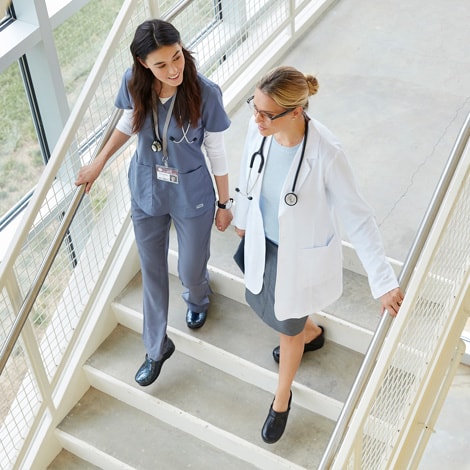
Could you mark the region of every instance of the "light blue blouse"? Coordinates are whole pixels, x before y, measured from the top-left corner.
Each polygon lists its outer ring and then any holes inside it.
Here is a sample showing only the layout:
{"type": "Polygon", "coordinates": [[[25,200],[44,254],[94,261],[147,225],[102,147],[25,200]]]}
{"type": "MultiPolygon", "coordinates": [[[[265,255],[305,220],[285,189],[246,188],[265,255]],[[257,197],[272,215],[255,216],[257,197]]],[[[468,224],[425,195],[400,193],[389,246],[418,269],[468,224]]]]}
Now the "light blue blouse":
{"type": "Polygon", "coordinates": [[[273,137],[266,160],[266,164],[261,191],[260,200],[260,208],[262,213],[264,226],[265,235],[268,239],[277,244],[279,243],[279,223],[278,219],[279,207],[279,203],[285,195],[281,195],[281,191],[284,185],[285,178],[288,173],[296,153],[301,144],[291,147],[287,147],[280,145],[273,137]]]}

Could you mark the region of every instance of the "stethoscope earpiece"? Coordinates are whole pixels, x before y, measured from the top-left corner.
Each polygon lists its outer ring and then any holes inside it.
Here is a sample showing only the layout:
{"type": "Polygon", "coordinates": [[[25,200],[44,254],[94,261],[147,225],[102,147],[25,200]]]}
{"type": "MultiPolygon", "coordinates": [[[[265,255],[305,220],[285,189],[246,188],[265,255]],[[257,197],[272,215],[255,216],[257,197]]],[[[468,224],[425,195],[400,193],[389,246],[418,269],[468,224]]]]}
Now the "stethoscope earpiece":
{"type": "Polygon", "coordinates": [[[240,189],[241,188],[236,187],[235,190],[237,192],[247,197],[248,200],[252,200],[253,198],[253,197],[247,194],[243,194],[240,189]]]}
{"type": "Polygon", "coordinates": [[[177,140],[172,136],[170,136],[169,140],[174,143],[179,144],[183,142],[184,139],[188,144],[191,144],[197,141],[197,138],[195,137],[190,141],[187,137],[187,133],[189,130],[190,124],[188,124],[185,132],[184,128],[182,128],[183,137],[179,140],[177,140]]]}

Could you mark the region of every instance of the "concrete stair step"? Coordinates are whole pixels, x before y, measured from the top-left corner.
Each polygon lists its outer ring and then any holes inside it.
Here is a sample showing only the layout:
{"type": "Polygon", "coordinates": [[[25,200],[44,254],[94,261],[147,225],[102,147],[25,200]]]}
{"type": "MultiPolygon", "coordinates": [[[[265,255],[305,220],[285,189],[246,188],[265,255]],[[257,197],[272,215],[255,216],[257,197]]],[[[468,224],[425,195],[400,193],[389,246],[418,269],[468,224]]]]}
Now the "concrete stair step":
{"type": "MultiPolygon", "coordinates": [[[[375,331],[380,319],[380,304],[372,298],[367,277],[359,273],[363,271],[358,258],[345,248],[344,250],[346,266],[343,270],[343,294],[339,300],[329,306],[324,312],[332,315],[335,319],[339,319],[370,331],[375,331]]],[[[240,240],[233,229],[222,233],[213,228],[211,236],[211,257],[209,261],[209,269],[211,276],[211,286],[217,291],[240,302],[244,303],[244,287],[241,272],[233,260],[233,256],[240,240]],[[238,297],[232,295],[234,284],[239,286],[238,297]],[[221,275],[228,277],[228,283],[223,283],[220,279],[221,275]]],[[[171,273],[177,275],[176,256],[178,247],[175,233],[172,229],[170,239],[170,246],[174,254],[169,260],[171,273]]],[[[179,284],[175,292],[178,298],[181,289],[179,284]]]]}
{"type": "Polygon", "coordinates": [[[64,420],[59,427],[59,431],[64,448],[68,449],[69,435],[84,442],[84,446],[93,445],[100,453],[134,468],[154,468],[144,459],[147,449],[152,449],[152,457],[163,464],[157,468],[185,468],[191,463],[191,468],[280,468],[316,468],[335,422],[295,404],[296,390],[288,424],[289,432],[275,445],[264,444],[260,436],[260,430],[272,400],[271,393],[187,355],[178,351],[165,363],[158,381],[148,387],[138,387],[133,378],[136,365],[142,360],[140,334],[119,325],[86,364],[85,371],[92,388],[64,420]],[[190,459],[183,465],[184,454],[204,454],[209,455],[211,464],[190,459]],[[208,445],[211,451],[205,450],[208,445]]]}
{"type": "MultiPolygon", "coordinates": [[[[181,284],[177,277],[170,275],[169,335],[176,344],[176,352],[165,364],[158,380],[149,387],[139,387],[134,380],[135,372],[142,362],[145,354],[141,338],[142,322],[142,289],[140,272],[128,285],[111,306],[119,324],[86,363],[84,370],[91,386],[87,393],[57,428],[56,433],[64,448],[50,468],[69,468],[66,458],[79,459],[70,463],[78,468],[202,468],[267,468],[317,468],[335,422],[355,377],[372,332],[363,326],[374,322],[378,314],[363,309],[357,326],[347,319],[355,308],[346,307],[342,318],[327,312],[319,312],[314,319],[325,327],[327,340],[321,350],[305,355],[293,386],[293,402],[286,433],[278,443],[269,446],[261,440],[260,432],[276,387],[278,366],[272,358],[272,348],[278,344],[278,334],[263,324],[246,304],[220,294],[228,282],[231,287],[241,281],[214,270],[211,279],[215,287],[206,324],[201,330],[189,330],[185,323],[185,305],[181,297],[181,284]]],[[[356,294],[358,309],[363,294],[357,287],[349,287],[356,294]]],[[[231,297],[240,299],[240,291],[231,297]]]]}
{"type": "MultiPolygon", "coordinates": [[[[192,346],[188,338],[193,338],[195,345],[201,341],[227,352],[267,371],[271,371],[270,390],[274,391],[277,378],[278,365],[273,361],[272,350],[279,342],[278,334],[263,323],[248,306],[219,294],[212,295],[207,321],[203,328],[196,330],[188,329],[185,322],[185,305],[180,295],[181,289],[180,281],[175,276],[170,276],[170,293],[169,326],[170,335],[178,346],[186,348],[185,352],[195,357],[202,351],[192,346]]],[[[316,316],[316,321],[325,326],[326,336],[325,345],[322,349],[305,355],[296,377],[296,382],[340,402],[345,400],[362,361],[363,355],[361,350],[365,349],[370,339],[371,332],[325,313],[316,316]],[[342,345],[335,340],[342,340],[342,345]],[[344,347],[349,342],[351,347],[344,347]],[[354,342],[359,344],[356,349],[354,342]]],[[[113,305],[118,322],[139,333],[142,331],[141,278],[139,273],[129,284],[113,305]]],[[[141,344],[142,358],[145,353],[141,344]]]]}
{"type": "Polygon", "coordinates": [[[220,450],[216,447],[156,418],[149,413],[141,410],[94,388],[90,389],[60,425],[58,435],[64,447],[72,446],[74,451],[78,449],[100,468],[151,469],[177,469],[182,468],[217,469],[221,468],[232,470],[256,468],[232,455],[220,450]]]}
{"type": "Polygon", "coordinates": [[[97,470],[101,467],[94,465],[87,461],[80,458],[73,453],[67,451],[63,449],[59,454],[54,460],[47,468],[47,470],[61,470],[65,469],[70,470],[97,470]]]}

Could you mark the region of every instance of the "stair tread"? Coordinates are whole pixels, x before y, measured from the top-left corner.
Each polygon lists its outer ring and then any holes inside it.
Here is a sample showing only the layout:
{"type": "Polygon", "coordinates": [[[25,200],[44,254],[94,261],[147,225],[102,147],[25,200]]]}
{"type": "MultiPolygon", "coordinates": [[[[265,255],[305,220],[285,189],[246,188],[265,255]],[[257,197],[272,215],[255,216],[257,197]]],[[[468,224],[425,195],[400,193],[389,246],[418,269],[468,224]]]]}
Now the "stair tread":
{"type": "MultiPolygon", "coordinates": [[[[155,403],[161,401],[197,420],[231,435],[263,450],[305,468],[317,468],[334,426],[333,421],[296,404],[295,392],[286,432],[282,439],[274,445],[265,444],[261,439],[260,431],[273,397],[272,393],[229,374],[198,359],[196,349],[193,357],[177,349],[175,353],[165,364],[158,380],[149,387],[139,387],[134,380],[135,372],[142,362],[145,354],[140,333],[119,324],[87,362],[87,366],[99,371],[100,380],[109,380],[137,393],[142,393],[155,403]]],[[[252,468],[244,462],[192,434],[164,422],[145,412],[112,397],[92,387],[60,425],[60,429],[88,442],[102,451],[136,468],[151,468],[156,458],[176,469],[190,464],[196,468],[252,468]],[[205,461],[195,462],[194,455],[204,456],[205,461]]],[[[189,330],[185,323],[185,304],[181,297],[181,283],[176,276],[170,275],[170,303],[169,316],[170,336],[178,331],[228,352],[276,374],[279,368],[272,358],[272,350],[279,342],[278,334],[263,323],[248,306],[217,293],[212,294],[207,323],[200,330],[189,330]]],[[[320,350],[305,355],[296,377],[296,383],[339,401],[345,400],[362,361],[362,355],[328,339],[327,328],[325,346],[320,350]]],[[[371,311],[377,307],[370,299],[366,278],[345,272],[345,296],[352,292],[357,302],[342,298],[333,306],[335,311],[342,311],[338,316],[372,330],[379,316],[371,311]]],[[[142,289],[141,276],[139,272],[115,301],[115,307],[123,306],[138,316],[142,315],[142,289]]]]}
{"type": "MultiPolygon", "coordinates": [[[[380,320],[380,303],[372,297],[367,277],[344,267],[343,272],[343,292],[341,297],[335,302],[323,310],[355,325],[374,331],[380,320]]],[[[235,231],[228,230],[222,233],[214,228],[211,235],[211,257],[209,261],[209,265],[215,266],[219,269],[233,276],[242,277],[241,272],[233,260],[233,256],[239,243],[239,238],[235,231]]],[[[171,229],[170,246],[176,252],[178,247],[175,230],[171,229]]],[[[180,292],[180,288],[176,292],[180,292]]]]}
{"type": "Polygon", "coordinates": [[[62,450],[51,463],[47,468],[47,470],[99,470],[100,467],[94,465],[90,463],[83,460],[74,454],[69,452],[65,450],[62,450]]]}
{"type": "Polygon", "coordinates": [[[380,321],[380,311],[381,307],[380,302],[372,297],[367,277],[354,272],[347,269],[343,269],[343,294],[338,300],[324,309],[324,311],[344,320],[371,331],[375,331],[380,321]]]}
{"type": "MultiPolygon", "coordinates": [[[[188,330],[185,321],[185,305],[180,295],[181,289],[180,281],[174,276],[170,276],[170,292],[169,325],[188,334],[234,354],[264,368],[277,373],[278,367],[272,357],[272,349],[279,344],[279,335],[260,320],[249,307],[219,294],[212,294],[207,321],[203,328],[196,330],[188,330]]],[[[363,355],[338,344],[328,340],[328,332],[326,329],[324,348],[305,354],[295,380],[306,386],[340,401],[345,400],[362,362],[363,355]]],[[[139,272],[127,286],[117,300],[121,304],[141,313],[141,277],[139,272]]],[[[142,358],[145,353],[141,343],[142,358]]]]}
{"type": "Polygon", "coordinates": [[[59,429],[89,443],[109,455],[137,469],[164,468],[183,468],[226,469],[255,468],[205,442],[164,423],[143,412],[91,387],[59,426],[59,429]]]}
{"type": "Polygon", "coordinates": [[[155,383],[147,387],[139,387],[134,381],[133,375],[143,358],[140,334],[119,325],[110,336],[90,358],[87,364],[106,373],[135,388],[144,392],[245,440],[296,463],[308,467],[313,461],[318,463],[334,426],[332,421],[295,405],[295,395],[288,423],[288,431],[274,447],[261,442],[260,432],[273,397],[272,394],[188,356],[177,351],[164,365],[160,376],[155,383]]]}

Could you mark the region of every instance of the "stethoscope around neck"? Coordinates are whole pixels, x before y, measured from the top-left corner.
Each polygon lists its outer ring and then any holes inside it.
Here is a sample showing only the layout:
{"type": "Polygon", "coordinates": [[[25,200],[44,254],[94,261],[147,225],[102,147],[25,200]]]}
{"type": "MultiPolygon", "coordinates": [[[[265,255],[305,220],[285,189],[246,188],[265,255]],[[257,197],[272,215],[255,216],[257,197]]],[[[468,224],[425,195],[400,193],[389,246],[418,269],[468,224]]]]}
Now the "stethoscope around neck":
{"type": "MultiPolygon", "coordinates": [[[[247,181],[246,193],[244,193],[237,187],[235,191],[246,197],[249,201],[253,199],[252,192],[257,183],[265,163],[265,158],[263,154],[264,147],[267,137],[263,137],[262,141],[258,150],[254,152],[250,160],[249,171],[247,181]],[[259,156],[259,162],[256,179],[249,188],[249,183],[254,165],[255,161],[259,156]]],[[[308,133],[308,122],[305,118],[305,130],[302,145],[301,155],[298,163],[293,182],[291,191],[285,194],[284,201],[288,206],[294,206],[298,201],[298,197],[295,190],[300,170],[304,157],[308,133]]]]}
{"type": "MultiPolygon", "coordinates": [[[[166,165],[168,158],[168,143],[167,139],[168,129],[174,106],[176,98],[176,92],[172,97],[163,128],[163,136],[160,137],[158,126],[157,103],[157,98],[154,92],[152,94],[152,114],[151,114],[153,133],[153,141],[151,145],[152,152],[163,152],[163,159],[166,165]]],[[[179,144],[185,141],[189,144],[195,143],[197,139],[196,137],[191,140],[188,139],[188,132],[190,127],[190,123],[187,123],[186,131],[182,126],[182,131],[183,137],[177,141],[173,136],[168,137],[170,141],[179,144]]]]}

